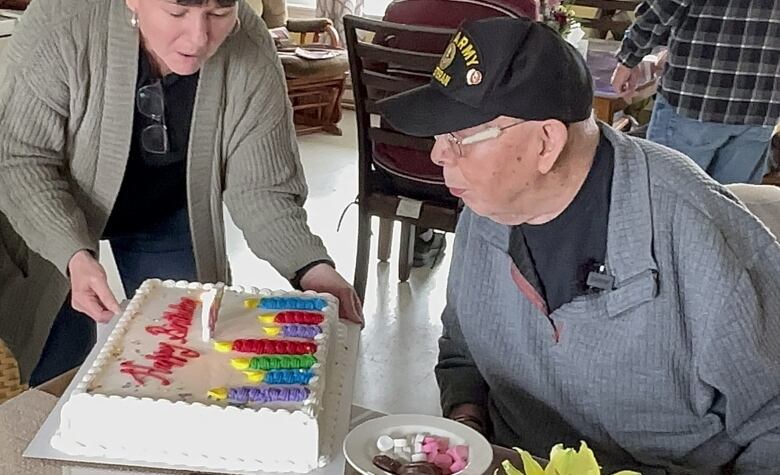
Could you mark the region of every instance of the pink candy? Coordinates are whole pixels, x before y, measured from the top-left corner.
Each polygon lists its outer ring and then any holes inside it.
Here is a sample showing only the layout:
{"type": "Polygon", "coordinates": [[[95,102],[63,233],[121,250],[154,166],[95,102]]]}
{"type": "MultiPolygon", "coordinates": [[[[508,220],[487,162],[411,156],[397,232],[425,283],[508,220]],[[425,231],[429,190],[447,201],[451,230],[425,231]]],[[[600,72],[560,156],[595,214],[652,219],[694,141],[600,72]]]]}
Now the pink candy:
{"type": "Polygon", "coordinates": [[[434,464],[440,468],[444,475],[449,475],[464,470],[468,462],[468,446],[464,445],[460,445],[449,447],[449,441],[445,438],[433,437],[429,436],[424,438],[422,448],[423,453],[427,455],[427,461],[434,464]]]}
{"type": "MultiPolygon", "coordinates": [[[[388,436],[382,442],[394,441],[395,458],[399,457],[408,462],[409,460],[418,461],[424,457],[426,461],[435,465],[440,469],[443,475],[450,475],[463,471],[468,464],[469,448],[465,445],[451,445],[448,437],[429,436],[421,434],[417,434],[412,437],[408,437],[402,440],[398,439],[393,439],[388,436]]],[[[377,441],[379,450],[384,452],[383,446],[389,445],[389,443],[381,444],[377,441]]]]}
{"type": "Polygon", "coordinates": [[[463,459],[464,460],[468,459],[469,454],[469,450],[468,446],[464,445],[459,445],[449,449],[454,452],[454,457],[463,459]]]}
{"type": "Polygon", "coordinates": [[[463,462],[454,462],[449,468],[449,469],[452,473],[456,473],[461,471],[465,469],[467,463],[463,462]]]}
{"type": "Polygon", "coordinates": [[[453,458],[449,455],[440,453],[434,456],[433,463],[443,469],[448,468],[454,463],[453,458]]]}

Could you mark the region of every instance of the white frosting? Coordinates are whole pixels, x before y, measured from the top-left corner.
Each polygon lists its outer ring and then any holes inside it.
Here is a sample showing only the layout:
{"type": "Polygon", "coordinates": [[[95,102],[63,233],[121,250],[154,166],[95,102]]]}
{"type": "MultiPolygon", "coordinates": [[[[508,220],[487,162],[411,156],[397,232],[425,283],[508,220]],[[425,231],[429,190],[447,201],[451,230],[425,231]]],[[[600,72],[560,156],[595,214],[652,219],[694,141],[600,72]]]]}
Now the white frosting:
{"type": "MultiPolygon", "coordinates": [[[[153,353],[161,342],[168,342],[166,335],[152,335],[146,331],[146,326],[167,324],[161,317],[166,308],[186,296],[196,300],[214,285],[151,279],[145,282],[129,304],[95,361],[62,409],[59,432],[52,440],[53,448],[75,455],[94,456],[222,470],[307,472],[327,463],[327,451],[322,448],[331,443],[323,429],[323,397],[325,389],[328,347],[341,341],[344,332],[338,320],[338,301],[329,294],[305,293],[328,301],[321,334],[317,336],[317,363],[313,368],[315,375],[309,383],[310,397],[302,402],[285,402],[239,407],[230,405],[227,401],[213,401],[206,396],[211,388],[254,385],[241,372],[231,367],[230,359],[254,356],[235,352],[221,353],[213,349],[213,344],[201,341],[200,307],[196,308],[185,346],[201,354],[182,367],[174,367],[168,378],[172,383],[166,387],[156,378],[147,378],[143,386],[137,384],[131,375],[120,373],[120,362],[130,360],[140,365],[151,366],[153,362],[143,356],[153,353]]],[[[229,341],[241,338],[268,338],[256,317],[266,311],[244,308],[244,299],[268,296],[290,297],[305,295],[301,292],[272,291],[234,286],[225,290],[214,337],[219,341],[229,341]]]]}

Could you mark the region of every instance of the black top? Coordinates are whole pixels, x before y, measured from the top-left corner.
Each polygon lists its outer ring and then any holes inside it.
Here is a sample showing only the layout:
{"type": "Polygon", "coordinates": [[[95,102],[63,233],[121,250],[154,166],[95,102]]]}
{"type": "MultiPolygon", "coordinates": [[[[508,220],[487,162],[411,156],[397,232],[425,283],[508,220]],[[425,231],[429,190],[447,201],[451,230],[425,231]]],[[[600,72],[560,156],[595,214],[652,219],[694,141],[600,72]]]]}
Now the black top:
{"type": "MultiPolygon", "coordinates": [[[[145,231],[187,204],[186,173],[190,129],[194,104],[198,84],[199,72],[185,77],[171,73],[161,79],[165,105],[165,119],[169,142],[169,152],[165,154],[150,153],[143,148],[141,141],[142,130],[156,122],[135,109],[130,153],[122,184],[103,237],[111,237],[145,231]]],[[[151,64],[147,54],[140,48],[136,90],[159,79],[151,64]]]]}
{"type": "Polygon", "coordinates": [[[582,187],[572,202],[561,214],[551,221],[540,225],[525,224],[513,227],[510,236],[509,253],[520,271],[545,299],[550,313],[578,296],[588,293],[586,282],[588,273],[595,270],[605,262],[612,179],[614,164],[614,150],[610,142],[602,136],[596,151],[593,164],[582,187]]]}

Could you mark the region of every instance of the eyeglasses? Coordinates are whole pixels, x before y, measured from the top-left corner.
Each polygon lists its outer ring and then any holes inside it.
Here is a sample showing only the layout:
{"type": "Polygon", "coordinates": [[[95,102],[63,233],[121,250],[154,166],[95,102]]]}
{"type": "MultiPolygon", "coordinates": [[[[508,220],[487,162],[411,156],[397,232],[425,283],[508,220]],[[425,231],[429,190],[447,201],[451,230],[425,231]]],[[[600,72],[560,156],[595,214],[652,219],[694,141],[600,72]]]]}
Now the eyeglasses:
{"type": "Polygon", "coordinates": [[[464,157],[463,148],[464,146],[478,143],[498,138],[505,130],[525,122],[522,120],[503,127],[492,126],[468,136],[460,138],[451,133],[440,135],[433,137],[437,140],[443,139],[446,140],[452,152],[462,159],[464,157]]]}
{"type": "Polygon", "coordinates": [[[163,89],[160,81],[157,80],[152,83],[139,88],[137,92],[136,105],[139,112],[156,123],[150,125],[143,129],[141,136],[141,143],[143,147],[147,152],[157,154],[167,154],[170,150],[167,128],[165,122],[165,106],[163,89]]]}

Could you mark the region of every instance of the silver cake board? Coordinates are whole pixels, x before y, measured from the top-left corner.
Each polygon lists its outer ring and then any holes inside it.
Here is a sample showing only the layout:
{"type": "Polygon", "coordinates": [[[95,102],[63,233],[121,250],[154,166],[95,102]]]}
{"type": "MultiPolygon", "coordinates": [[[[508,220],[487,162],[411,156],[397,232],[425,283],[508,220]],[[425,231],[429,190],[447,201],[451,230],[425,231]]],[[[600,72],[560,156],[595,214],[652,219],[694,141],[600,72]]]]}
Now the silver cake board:
{"type": "MultiPolygon", "coordinates": [[[[235,475],[272,475],[272,472],[216,471],[186,466],[157,463],[149,463],[112,458],[71,455],[54,449],[50,443],[59,428],[61,409],[93,363],[119,318],[117,317],[107,324],[98,324],[97,341],[95,346],[76,375],[23,454],[24,457],[69,462],[68,466],[63,466],[64,474],[79,475],[107,474],[105,468],[91,467],[87,464],[95,464],[128,467],[145,467],[129,472],[130,474],[147,475],[156,473],[147,469],[156,469],[185,471],[190,474],[201,473],[219,473],[235,475]],[[72,464],[86,464],[81,466],[72,464]]],[[[332,441],[330,450],[330,462],[322,468],[309,472],[309,475],[344,475],[346,461],[342,449],[343,442],[349,430],[360,332],[359,325],[343,321],[346,328],[343,345],[337,345],[335,356],[329,359],[328,375],[334,370],[342,375],[341,393],[330,391],[335,385],[327,385],[324,399],[326,424],[332,424],[332,441]]]]}

